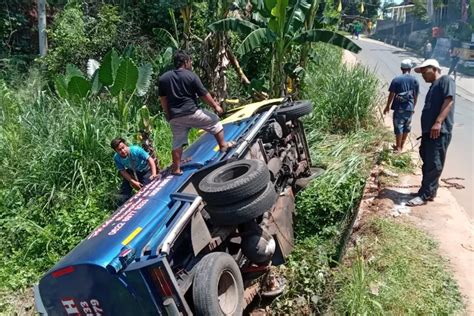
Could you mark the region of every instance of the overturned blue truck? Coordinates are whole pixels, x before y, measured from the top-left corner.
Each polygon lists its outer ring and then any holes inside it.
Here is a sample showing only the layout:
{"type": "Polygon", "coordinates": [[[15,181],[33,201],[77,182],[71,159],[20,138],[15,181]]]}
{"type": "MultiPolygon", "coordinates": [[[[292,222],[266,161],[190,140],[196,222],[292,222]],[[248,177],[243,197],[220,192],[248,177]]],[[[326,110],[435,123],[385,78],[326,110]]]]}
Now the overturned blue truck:
{"type": "Polygon", "coordinates": [[[218,151],[213,135],[204,134],[184,152],[183,159],[190,158],[183,166],[183,176],[173,176],[166,170],[161,173],[161,177],[140,190],[43,276],[34,289],[36,309],[41,314],[50,315],[239,315],[258,293],[279,294],[285,285],[280,278],[276,278],[270,267],[283,264],[293,247],[294,192],[305,185],[314,175],[302,123],[299,118],[311,112],[313,107],[310,101],[291,101],[275,99],[251,104],[238,109],[223,122],[227,140],[235,141],[237,145],[226,153],[218,151]]]}

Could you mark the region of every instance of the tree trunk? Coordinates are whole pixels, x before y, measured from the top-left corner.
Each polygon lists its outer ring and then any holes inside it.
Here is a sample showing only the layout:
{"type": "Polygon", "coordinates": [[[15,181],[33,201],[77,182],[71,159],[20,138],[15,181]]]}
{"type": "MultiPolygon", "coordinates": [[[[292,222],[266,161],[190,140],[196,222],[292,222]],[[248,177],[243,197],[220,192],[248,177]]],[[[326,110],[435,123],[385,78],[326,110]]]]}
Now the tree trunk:
{"type": "Polygon", "coordinates": [[[227,55],[230,61],[230,62],[239,76],[240,78],[241,83],[243,83],[247,85],[251,83],[250,82],[249,79],[248,79],[240,66],[240,65],[237,59],[228,46],[226,49],[226,51],[227,55]]]}
{"type": "MultiPolygon", "coordinates": [[[[316,17],[317,9],[319,6],[319,2],[316,0],[314,0],[311,5],[308,16],[307,17],[305,23],[305,30],[307,31],[313,29],[315,17],[316,17]]],[[[300,66],[304,68],[305,68],[307,61],[309,51],[311,47],[311,43],[305,43],[302,48],[300,58],[300,66]]]]}
{"type": "Polygon", "coordinates": [[[225,36],[221,33],[211,33],[202,41],[201,48],[202,53],[201,55],[200,66],[204,69],[205,75],[204,74],[206,81],[210,84],[209,90],[213,92],[213,96],[218,102],[222,102],[227,96],[227,82],[225,72],[230,62],[227,56],[225,48],[225,36]]]}
{"type": "Polygon", "coordinates": [[[46,0],[38,0],[38,23],[39,45],[39,52],[40,56],[46,56],[47,52],[47,45],[46,24],[46,0]]]}

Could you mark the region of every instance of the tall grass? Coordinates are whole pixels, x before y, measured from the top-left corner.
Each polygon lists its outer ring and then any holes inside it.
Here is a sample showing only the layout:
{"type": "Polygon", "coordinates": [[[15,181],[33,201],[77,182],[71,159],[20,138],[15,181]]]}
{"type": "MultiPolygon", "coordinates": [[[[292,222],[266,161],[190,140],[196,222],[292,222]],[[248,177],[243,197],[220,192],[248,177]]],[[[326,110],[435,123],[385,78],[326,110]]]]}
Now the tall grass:
{"type": "Polygon", "coordinates": [[[352,267],[341,265],[334,281],[336,291],[329,310],[334,314],[369,315],[461,315],[463,310],[462,300],[458,287],[451,274],[445,271],[446,263],[437,253],[437,244],[423,232],[410,225],[393,222],[385,219],[371,219],[362,229],[357,247],[348,250],[348,262],[354,262],[352,267]]]}
{"type": "MultiPolygon", "coordinates": [[[[137,102],[132,108],[131,115],[134,119],[124,126],[118,118],[114,99],[101,99],[85,100],[71,103],[57,98],[49,92],[46,84],[38,73],[32,72],[28,80],[21,86],[13,88],[0,81],[0,197],[0,289],[13,289],[32,284],[43,273],[76,245],[95,227],[101,223],[114,209],[114,197],[120,181],[112,160],[113,151],[109,146],[110,140],[117,136],[123,136],[133,143],[137,132],[134,109],[142,105],[137,102]]],[[[158,154],[165,163],[169,161],[171,138],[169,126],[163,118],[159,116],[154,120],[154,135],[158,154]]]]}
{"type": "Polygon", "coordinates": [[[310,152],[314,163],[321,166],[325,167],[326,171],[323,175],[317,178],[303,191],[298,196],[297,202],[296,229],[297,235],[303,238],[310,236],[323,234],[328,231],[332,231],[337,227],[338,236],[342,229],[341,223],[351,216],[353,208],[359,202],[367,173],[373,161],[375,148],[380,140],[380,135],[376,129],[362,130],[347,136],[312,132],[310,152]]]}
{"type": "Polygon", "coordinates": [[[348,67],[340,62],[341,50],[325,45],[319,45],[317,49],[315,62],[309,66],[308,74],[305,79],[303,98],[312,99],[315,105],[315,109],[309,120],[311,127],[330,133],[349,133],[362,128],[367,128],[373,125],[377,102],[379,101],[378,91],[379,83],[375,75],[366,68],[360,65],[353,67],[348,67]]]}

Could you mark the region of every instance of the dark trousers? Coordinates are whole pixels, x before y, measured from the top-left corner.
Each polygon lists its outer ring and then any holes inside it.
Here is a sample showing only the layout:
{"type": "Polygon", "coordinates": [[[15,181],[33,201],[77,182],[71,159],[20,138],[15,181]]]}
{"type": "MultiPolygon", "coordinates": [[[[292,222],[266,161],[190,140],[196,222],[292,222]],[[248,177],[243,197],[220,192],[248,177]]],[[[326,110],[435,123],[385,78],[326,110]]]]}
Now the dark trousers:
{"type": "Polygon", "coordinates": [[[449,76],[452,72],[456,71],[456,68],[459,61],[459,57],[452,57],[451,60],[450,67],[448,73],[449,76]]]}
{"type": "MultiPolygon", "coordinates": [[[[133,196],[134,192],[132,187],[128,181],[124,179],[123,178],[122,183],[120,189],[117,203],[118,205],[119,206],[125,203],[129,198],[133,196]]],[[[151,170],[152,169],[148,168],[149,169],[141,172],[138,171],[136,172],[137,180],[144,185],[145,185],[151,182],[150,178],[151,174],[151,170]]],[[[129,173],[132,178],[136,178],[132,170],[126,169],[127,173],[129,173]]]]}
{"type": "Polygon", "coordinates": [[[421,187],[418,192],[418,195],[425,200],[436,197],[438,186],[439,188],[439,181],[445,162],[447,150],[451,140],[451,134],[442,134],[436,139],[431,139],[429,134],[423,134],[419,151],[423,163],[422,170],[423,177],[421,187]]]}

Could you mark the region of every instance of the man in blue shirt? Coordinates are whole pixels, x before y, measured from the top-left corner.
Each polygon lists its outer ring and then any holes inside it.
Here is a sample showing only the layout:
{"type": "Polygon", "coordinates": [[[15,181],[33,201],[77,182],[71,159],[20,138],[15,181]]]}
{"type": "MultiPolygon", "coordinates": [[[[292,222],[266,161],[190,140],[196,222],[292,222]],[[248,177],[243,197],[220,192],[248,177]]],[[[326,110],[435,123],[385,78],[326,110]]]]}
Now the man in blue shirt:
{"type": "Polygon", "coordinates": [[[389,89],[389,94],[386,106],[384,110],[384,114],[388,113],[391,108],[393,111],[393,119],[394,131],[396,138],[396,142],[393,148],[395,152],[401,152],[411,129],[411,121],[419,92],[419,82],[410,74],[411,69],[414,65],[410,59],[406,59],[401,62],[401,68],[402,74],[394,78],[391,83],[389,89]]]}
{"type": "Polygon", "coordinates": [[[119,203],[122,204],[133,195],[133,189],[138,190],[150,182],[157,177],[157,168],[154,160],[142,147],[134,145],[128,146],[124,138],[116,138],[111,141],[111,146],[115,153],[113,158],[116,166],[124,180],[121,185],[119,203]]]}
{"type": "Polygon", "coordinates": [[[454,107],[456,91],[454,80],[448,75],[441,75],[439,63],[433,59],[426,59],[419,67],[415,68],[415,72],[421,73],[425,81],[432,84],[426,96],[425,103],[422,113],[421,119],[422,135],[421,144],[419,150],[421,158],[423,162],[422,171],[423,176],[421,187],[416,194],[417,195],[406,204],[410,206],[416,206],[425,204],[436,197],[439,181],[444,165],[448,147],[451,139],[454,122],[454,107]]]}

